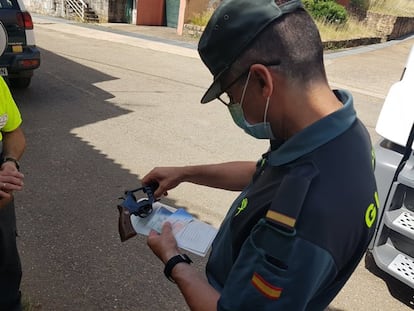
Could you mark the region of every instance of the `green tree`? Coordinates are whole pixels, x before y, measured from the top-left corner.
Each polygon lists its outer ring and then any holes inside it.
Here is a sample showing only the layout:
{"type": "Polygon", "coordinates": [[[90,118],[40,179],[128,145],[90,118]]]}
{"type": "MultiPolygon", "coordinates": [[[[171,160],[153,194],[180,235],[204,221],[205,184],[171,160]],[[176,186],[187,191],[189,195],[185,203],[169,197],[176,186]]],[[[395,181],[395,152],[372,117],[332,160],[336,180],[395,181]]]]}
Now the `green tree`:
{"type": "MultiPolygon", "coordinates": [[[[312,16],[314,18],[318,20],[333,24],[345,24],[348,19],[348,14],[345,8],[337,3],[333,0],[302,0],[305,7],[312,16]]],[[[353,0],[356,1],[366,1],[364,0],[353,0]]]]}

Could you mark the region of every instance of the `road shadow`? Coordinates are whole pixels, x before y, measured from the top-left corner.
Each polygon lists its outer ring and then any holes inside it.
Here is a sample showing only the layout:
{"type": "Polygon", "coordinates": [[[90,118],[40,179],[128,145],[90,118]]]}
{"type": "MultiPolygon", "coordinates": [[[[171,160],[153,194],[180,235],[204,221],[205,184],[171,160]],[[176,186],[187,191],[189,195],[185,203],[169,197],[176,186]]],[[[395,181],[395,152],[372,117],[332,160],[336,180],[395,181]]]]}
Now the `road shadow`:
{"type": "MultiPolygon", "coordinates": [[[[11,90],[24,118],[23,128],[27,141],[27,149],[21,161],[22,171],[25,175],[25,190],[16,194],[16,202],[19,236],[18,241],[23,267],[22,292],[38,310],[142,310],[187,310],[186,305],[177,288],[169,283],[162,274],[162,264],[151,252],[146,245],[146,237],[138,236],[121,244],[118,232],[118,199],[126,189],[139,186],[137,176],[71,133],[72,129],[123,115],[131,112],[110,103],[114,95],[97,87],[96,83],[118,79],[82,65],[42,49],[42,65],[35,73],[31,86],[25,90],[11,90]]],[[[195,263],[201,267],[203,259],[194,258],[195,263]]],[[[175,202],[169,199],[165,203],[174,206],[175,202]]]]}
{"type": "Polygon", "coordinates": [[[386,273],[383,270],[379,269],[374,260],[372,253],[367,252],[365,258],[365,267],[372,273],[383,280],[387,286],[390,293],[394,298],[400,301],[404,304],[413,309],[414,309],[414,290],[410,287],[397,279],[386,273]]]}

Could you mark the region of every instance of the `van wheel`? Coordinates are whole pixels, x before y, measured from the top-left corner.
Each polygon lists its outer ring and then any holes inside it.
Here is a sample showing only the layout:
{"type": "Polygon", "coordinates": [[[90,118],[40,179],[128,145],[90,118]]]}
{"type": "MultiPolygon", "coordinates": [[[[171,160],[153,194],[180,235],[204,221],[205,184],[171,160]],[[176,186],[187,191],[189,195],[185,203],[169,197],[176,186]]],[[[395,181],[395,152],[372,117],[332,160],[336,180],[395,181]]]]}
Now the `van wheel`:
{"type": "Polygon", "coordinates": [[[17,78],[9,78],[10,86],[13,88],[19,88],[21,89],[26,88],[30,85],[31,79],[31,77],[21,77],[17,78]]]}

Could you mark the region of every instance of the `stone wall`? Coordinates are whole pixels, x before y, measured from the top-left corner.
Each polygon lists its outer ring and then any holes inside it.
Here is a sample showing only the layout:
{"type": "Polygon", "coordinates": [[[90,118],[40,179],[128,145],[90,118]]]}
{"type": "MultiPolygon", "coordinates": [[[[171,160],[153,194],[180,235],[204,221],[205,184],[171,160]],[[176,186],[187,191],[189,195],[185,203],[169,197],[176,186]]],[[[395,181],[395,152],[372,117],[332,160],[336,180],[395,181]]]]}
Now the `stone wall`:
{"type": "Polygon", "coordinates": [[[183,31],[183,35],[189,36],[192,37],[197,38],[201,37],[202,34],[205,28],[204,26],[201,26],[189,24],[184,24],[183,31]]]}
{"type": "Polygon", "coordinates": [[[323,43],[324,49],[328,49],[331,50],[349,48],[356,47],[364,45],[379,44],[382,40],[382,38],[378,37],[375,37],[371,38],[362,38],[346,40],[330,41],[324,41],[323,43]]]}
{"type": "Polygon", "coordinates": [[[414,18],[410,17],[400,17],[380,14],[376,13],[368,12],[365,20],[364,21],[368,27],[376,31],[377,36],[384,38],[386,40],[390,40],[398,38],[414,33],[414,18]]]}

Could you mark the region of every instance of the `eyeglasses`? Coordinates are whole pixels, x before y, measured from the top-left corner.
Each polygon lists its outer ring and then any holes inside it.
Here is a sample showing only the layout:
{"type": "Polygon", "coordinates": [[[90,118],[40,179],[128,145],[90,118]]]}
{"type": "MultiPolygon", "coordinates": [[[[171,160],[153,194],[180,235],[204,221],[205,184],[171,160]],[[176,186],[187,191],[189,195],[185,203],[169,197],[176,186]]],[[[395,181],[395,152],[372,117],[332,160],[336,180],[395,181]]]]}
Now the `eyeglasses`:
{"type": "Polygon", "coordinates": [[[157,187],[151,186],[144,186],[133,190],[125,191],[125,197],[122,197],[123,201],[120,205],[129,211],[129,213],[143,218],[148,217],[152,213],[153,209],[152,205],[156,200],[154,196],[154,192],[157,187]],[[135,196],[134,193],[142,190],[147,196],[147,198],[142,199],[138,201],[135,196]]]}
{"type": "Polygon", "coordinates": [[[217,99],[221,101],[224,105],[229,106],[234,105],[235,103],[233,98],[227,92],[228,90],[250,71],[250,67],[230,83],[223,91],[223,93],[218,96],[217,99]]]}
{"type": "MultiPolygon", "coordinates": [[[[216,98],[220,101],[226,106],[230,106],[235,104],[233,97],[228,94],[227,91],[243,77],[249,73],[251,66],[249,66],[247,70],[246,70],[242,73],[236,78],[225,88],[223,90],[222,94],[221,94],[216,98]]],[[[263,65],[267,67],[277,66],[280,65],[281,61],[277,61],[273,63],[263,64],[263,65]]]]}

